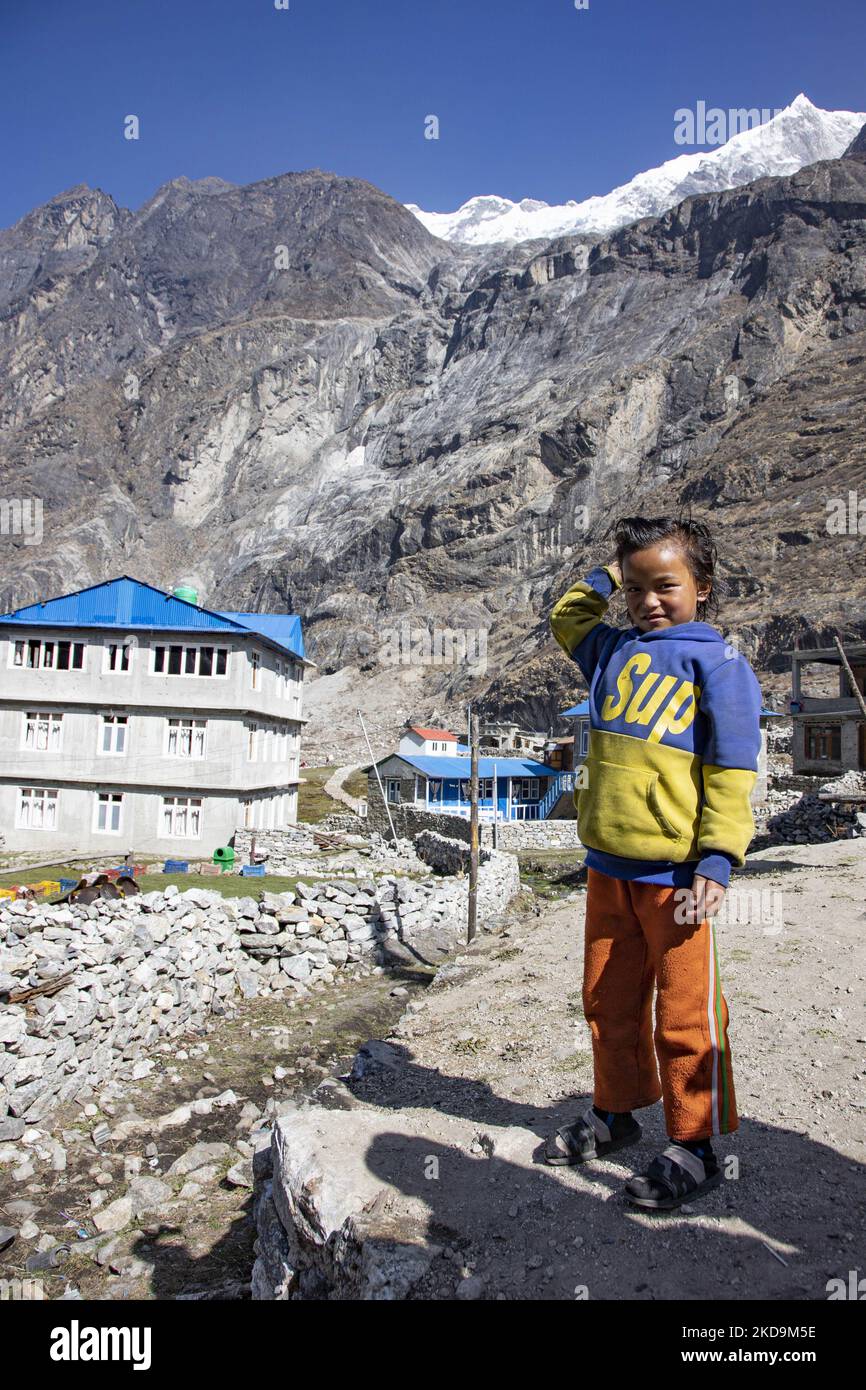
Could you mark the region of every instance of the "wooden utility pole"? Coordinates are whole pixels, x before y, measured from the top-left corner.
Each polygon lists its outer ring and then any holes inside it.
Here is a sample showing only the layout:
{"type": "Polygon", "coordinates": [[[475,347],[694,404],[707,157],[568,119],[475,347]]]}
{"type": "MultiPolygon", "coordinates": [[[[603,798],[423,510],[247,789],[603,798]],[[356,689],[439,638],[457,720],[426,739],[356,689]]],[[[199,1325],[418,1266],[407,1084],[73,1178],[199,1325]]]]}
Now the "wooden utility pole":
{"type": "Polygon", "coordinates": [[[471,717],[470,732],[471,751],[470,786],[470,868],[467,942],[473,941],[476,935],[477,913],[477,890],[479,851],[478,810],[478,717],[474,713],[471,717]]]}
{"type": "Polygon", "coordinates": [[[847,674],[853,695],[859,706],[862,718],[866,720],[866,701],[858,686],[853,672],[837,632],[834,636],[834,641],[840,655],[843,666],[847,674]]]}

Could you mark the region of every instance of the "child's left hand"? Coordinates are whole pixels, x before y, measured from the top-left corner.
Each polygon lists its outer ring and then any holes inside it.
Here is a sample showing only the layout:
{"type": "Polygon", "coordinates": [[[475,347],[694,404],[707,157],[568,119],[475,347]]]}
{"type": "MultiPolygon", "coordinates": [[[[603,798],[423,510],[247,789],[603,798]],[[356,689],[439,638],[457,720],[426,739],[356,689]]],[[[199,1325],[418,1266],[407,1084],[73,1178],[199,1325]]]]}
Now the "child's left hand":
{"type": "Polygon", "coordinates": [[[685,909],[683,919],[685,923],[697,925],[716,914],[724,901],[726,889],[715,881],[695,874],[685,909]]]}

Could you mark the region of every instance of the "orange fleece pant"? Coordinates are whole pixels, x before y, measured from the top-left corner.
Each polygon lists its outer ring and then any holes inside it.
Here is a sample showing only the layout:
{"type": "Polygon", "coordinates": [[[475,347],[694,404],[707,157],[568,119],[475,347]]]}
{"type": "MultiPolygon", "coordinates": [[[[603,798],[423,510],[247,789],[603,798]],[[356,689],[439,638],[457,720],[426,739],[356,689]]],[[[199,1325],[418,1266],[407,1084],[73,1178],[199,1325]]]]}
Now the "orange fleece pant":
{"type": "Polygon", "coordinates": [[[592,1034],[594,1062],[594,1104],[600,1109],[623,1112],[644,1107],[663,1099],[667,1133],[673,1140],[695,1140],[737,1130],[738,1120],[727,1032],[729,1017],[720,982],[713,920],[696,925],[676,922],[677,888],[617,879],[589,868],[588,872],[583,993],[584,1014],[592,1034]],[[654,1031],[652,1010],[654,986],[657,990],[654,1031]]]}

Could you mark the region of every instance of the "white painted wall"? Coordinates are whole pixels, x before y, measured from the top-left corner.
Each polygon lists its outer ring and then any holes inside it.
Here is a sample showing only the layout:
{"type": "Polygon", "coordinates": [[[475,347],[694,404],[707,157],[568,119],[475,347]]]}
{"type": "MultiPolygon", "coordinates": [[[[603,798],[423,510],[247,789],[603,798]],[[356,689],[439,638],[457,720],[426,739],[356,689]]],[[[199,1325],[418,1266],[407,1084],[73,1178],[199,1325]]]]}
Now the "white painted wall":
{"type": "Polygon", "coordinates": [[[229,840],[236,827],[277,828],[296,823],[301,738],[303,666],[257,643],[220,642],[217,634],[136,636],[128,672],[106,670],[106,647],[123,639],[121,631],[6,629],[0,640],[0,830],[4,848],[56,853],[124,853],[131,847],[138,853],[206,857],[229,840]],[[156,644],[227,646],[226,676],[160,675],[153,673],[153,648],[156,644]],[[31,669],[14,664],[15,641],[76,639],[85,643],[83,670],[31,669]],[[200,834],[177,836],[163,833],[162,808],[164,795],[201,798],[200,834]],[[21,825],[21,787],[58,789],[56,827],[47,830],[21,825]],[[167,750],[170,718],[193,718],[206,724],[204,757],[171,756],[167,750]],[[38,711],[60,716],[60,746],[39,750],[25,746],[27,714],[38,711]],[[95,828],[99,792],[122,795],[120,827],[116,834],[95,828]],[[124,752],[102,752],[102,725],[105,714],[127,717],[124,752]],[[258,678],[253,686],[252,651],[259,656],[258,678]],[[255,729],[254,756],[250,758],[250,731],[255,729]]]}

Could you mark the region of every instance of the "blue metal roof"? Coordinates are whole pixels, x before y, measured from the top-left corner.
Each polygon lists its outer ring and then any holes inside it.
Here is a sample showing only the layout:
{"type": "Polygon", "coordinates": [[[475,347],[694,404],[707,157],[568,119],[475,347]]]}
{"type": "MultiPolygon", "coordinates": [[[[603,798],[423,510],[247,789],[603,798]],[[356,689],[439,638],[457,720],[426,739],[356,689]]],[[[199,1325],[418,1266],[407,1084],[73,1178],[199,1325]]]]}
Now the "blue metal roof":
{"type": "MultiPolygon", "coordinates": [[[[397,756],[420,772],[433,778],[458,778],[465,779],[470,776],[470,759],[445,755],[418,755],[392,754],[388,757],[397,756]]],[[[514,777],[531,776],[558,776],[558,771],[531,759],[479,757],[478,761],[479,777],[492,777],[495,767],[498,775],[514,777]]],[[[380,763],[387,759],[379,759],[380,763]]]]}
{"type": "Polygon", "coordinates": [[[129,576],[122,576],[110,581],[0,615],[0,623],[25,626],[114,628],[233,633],[246,635],[253,632],[275,645],[300,657],[304,657],[300,618],[286,614],[233,614],[208,610],[129,576]]]}
{"type": "Polygon", "coordinates": [[[301,658],[305,657],[301,620],[298,616],[289,614],[255,613],[226,610],[220,610],[220,615],[254,631],[292,652],[301,658]]]}

